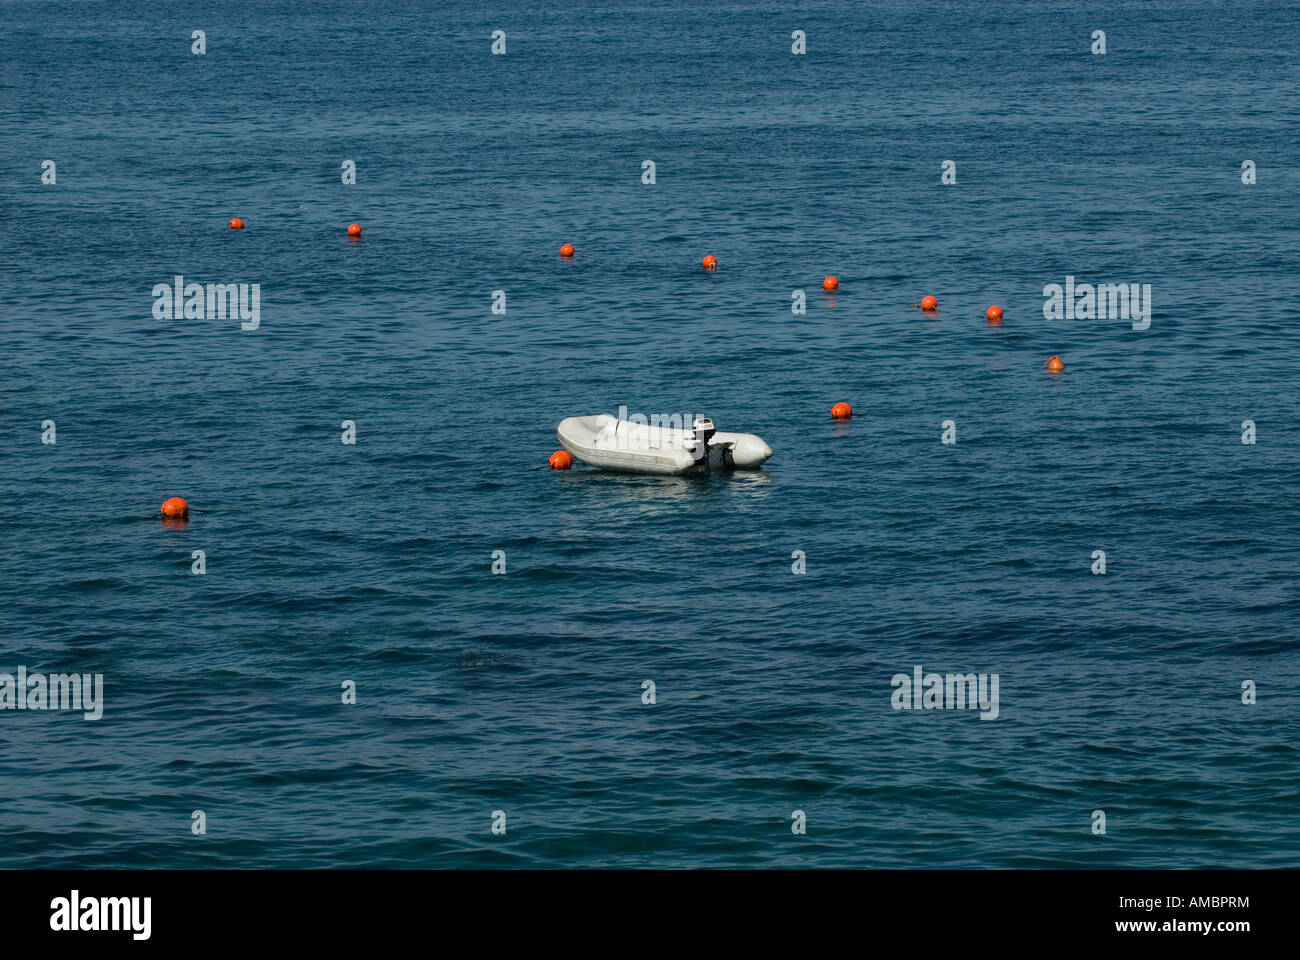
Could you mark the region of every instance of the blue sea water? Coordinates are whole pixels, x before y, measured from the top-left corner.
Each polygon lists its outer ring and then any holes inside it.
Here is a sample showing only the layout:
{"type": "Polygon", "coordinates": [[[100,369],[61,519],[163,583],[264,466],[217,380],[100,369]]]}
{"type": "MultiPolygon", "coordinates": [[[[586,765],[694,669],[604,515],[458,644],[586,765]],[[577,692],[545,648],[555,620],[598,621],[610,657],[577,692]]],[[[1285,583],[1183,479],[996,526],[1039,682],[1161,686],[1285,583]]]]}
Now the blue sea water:
{"type": "Polygon", "coordinates": [[[0,321],[0,671],[103,673],[104,715],[0,710],[0,867],[1286,867],[1300,862],[1297,822],[1300,344],[1299,5],[1292,3],[709,3],[6,3],[0,4],[0,321]],[[764,438],[776,452],[761,472],[687,480],[547,471],[559,419],[627,408],[647,414],[689,412],[764,438]],[[894,711],[891,678],[916,667],[1000,676],[999,718],[953,710],[894,711]],[[1078,281],[1151,284],[1152,324],[1044,318],[1044,285],[1078,281]],[[262,325],[153,317],[155,283],[260,283],[262,325]],[[194,508],[188,524],[164,526],[157,505],[179,494],[194,508]],[[852,422],[828,420],[835,401],[853,404],[852,422]]]}

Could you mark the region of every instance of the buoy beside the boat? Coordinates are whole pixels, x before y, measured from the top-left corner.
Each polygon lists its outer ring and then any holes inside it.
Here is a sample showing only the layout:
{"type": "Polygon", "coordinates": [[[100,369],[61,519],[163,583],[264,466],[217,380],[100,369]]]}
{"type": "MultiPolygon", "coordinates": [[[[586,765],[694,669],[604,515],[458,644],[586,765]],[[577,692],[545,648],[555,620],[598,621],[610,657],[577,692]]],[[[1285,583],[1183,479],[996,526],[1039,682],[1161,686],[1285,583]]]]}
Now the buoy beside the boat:
{"type": "Polygon", "coordinates": [[[552,454],[549,460],[549,465],[552,470],[568,470],[572,467],[573,459],[571,454],[565,450],[558,450],[552,454]]]}

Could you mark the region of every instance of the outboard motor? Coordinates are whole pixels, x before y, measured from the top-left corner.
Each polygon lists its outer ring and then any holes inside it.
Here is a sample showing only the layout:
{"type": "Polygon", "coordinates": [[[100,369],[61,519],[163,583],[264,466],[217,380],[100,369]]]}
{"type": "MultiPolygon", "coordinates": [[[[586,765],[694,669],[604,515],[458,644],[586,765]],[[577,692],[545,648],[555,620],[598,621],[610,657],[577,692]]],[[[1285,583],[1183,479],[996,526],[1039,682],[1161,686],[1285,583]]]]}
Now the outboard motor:
{"type": "Polygon", "coordinates": [[[693,423],[695,461],[697,465],[702,461],[705,469],[706,476],[710,475],[711,471],[709,447],[710,442],[715,434],[716,430],[711,419],[701,417],[695,419],[693,423]]]}

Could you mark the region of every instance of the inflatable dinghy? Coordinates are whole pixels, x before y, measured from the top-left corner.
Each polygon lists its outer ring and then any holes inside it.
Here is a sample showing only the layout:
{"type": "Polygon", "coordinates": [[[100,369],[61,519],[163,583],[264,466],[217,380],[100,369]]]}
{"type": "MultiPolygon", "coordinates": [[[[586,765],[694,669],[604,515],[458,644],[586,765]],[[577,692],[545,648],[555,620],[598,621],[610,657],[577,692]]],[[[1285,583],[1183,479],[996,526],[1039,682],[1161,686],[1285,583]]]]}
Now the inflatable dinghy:
{"type": "Polygon", "coordinates": [[[602,414],[593,416],[565,418],[558,426],[557,435],[561,445],[575,457],[596,468],[612,471],[673,475],[720,470],[757,468],[773,454],[771,448],[756,435],[716,432],[710,419],[697,417],[689,430],[635,422],[602,414]]]}

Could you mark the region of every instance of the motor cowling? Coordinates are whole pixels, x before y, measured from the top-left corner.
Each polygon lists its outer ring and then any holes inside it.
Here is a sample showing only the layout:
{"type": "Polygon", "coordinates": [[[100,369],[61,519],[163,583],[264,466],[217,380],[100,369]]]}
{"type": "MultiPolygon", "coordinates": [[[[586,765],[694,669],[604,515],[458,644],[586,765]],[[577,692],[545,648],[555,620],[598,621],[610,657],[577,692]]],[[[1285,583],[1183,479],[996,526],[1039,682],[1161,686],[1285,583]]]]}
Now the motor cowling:
{"type": "Polygon", "coordinates": [[[709,418],[696,418],[693,423],[693,429],[696,440],[702,442],[706,447],[711,442],[712,438],[717,432],[711,419],[709,418]]]}

